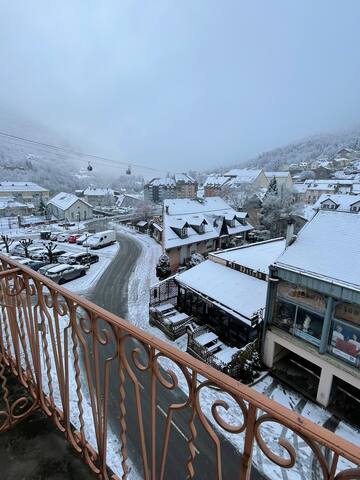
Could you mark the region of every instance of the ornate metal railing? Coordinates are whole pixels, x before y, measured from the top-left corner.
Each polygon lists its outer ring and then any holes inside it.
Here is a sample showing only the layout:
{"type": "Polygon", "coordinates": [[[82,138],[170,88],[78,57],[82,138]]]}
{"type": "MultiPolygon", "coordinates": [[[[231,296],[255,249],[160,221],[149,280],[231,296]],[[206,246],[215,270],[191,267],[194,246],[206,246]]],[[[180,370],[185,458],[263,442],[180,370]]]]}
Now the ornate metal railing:
{"type": "Polygon", "coordinates": [[[101,479],[137,478],[135,471],[144,479],[187,478],[247,479],[254,478],[291,478],[297,478],[335,480],[360,479],[360,448],[354,445],[186,354],[181,352],[101,308],[55,284],[29,269],[0,256],[0,402],[2,406],[0,431],[4,431],[39,407],[47,414],[82,458],[101,479]],[[10,394],[7,382],[8,375],[15,376],[27,393],[15,400],[10,394]],[[283,469],[289,476],[280,476],[283,469]]]}

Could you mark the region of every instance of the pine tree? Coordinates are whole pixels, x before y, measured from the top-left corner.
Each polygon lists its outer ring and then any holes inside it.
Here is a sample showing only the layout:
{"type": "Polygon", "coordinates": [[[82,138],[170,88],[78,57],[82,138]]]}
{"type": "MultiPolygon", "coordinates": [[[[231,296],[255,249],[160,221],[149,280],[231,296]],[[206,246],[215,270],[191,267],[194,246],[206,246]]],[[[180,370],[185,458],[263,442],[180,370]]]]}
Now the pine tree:
{"type": "Polygon", "coordinates": [[[168,255],[164,254],[159,257],[156,268],[156,273],[157,277],[161,280],[165,279],[171,275],[171,271],[170,262],[168,255]]]}

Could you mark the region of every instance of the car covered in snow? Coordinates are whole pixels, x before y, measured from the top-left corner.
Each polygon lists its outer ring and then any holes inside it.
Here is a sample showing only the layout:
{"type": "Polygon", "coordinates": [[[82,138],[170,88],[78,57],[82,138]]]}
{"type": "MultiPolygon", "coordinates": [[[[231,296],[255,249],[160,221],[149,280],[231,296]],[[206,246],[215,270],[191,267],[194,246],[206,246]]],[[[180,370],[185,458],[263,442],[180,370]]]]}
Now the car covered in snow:
{"type": "MultiPolygon", "coordinates": [[[[37,260],[49,260],[49,255],[47,249],[43,247],[42,249],[36,251],[31,257],[32,259],[37,260]]],[[[54,249],[52,253],[52,257],[53,261],[56,260],[62,255],[66,253],[65,250],[61,249],[54,249]]]]}
{"type": "Polygon", "coordinates": [[[53,232],[52,234],[51,232],[50,239],[52,241],[57,241],[58,236],[63,234],[60,232],[53,232]]]}
{"type": "Polygon", "coordinates": [[[87,239],[88,238],[90,238],[92,234],[91,234],[88,232],[84,232],[77,238],[76,242],[78,245],[82,245],[87,239]]]}
{"type": "Polygon", "coordinates": [[[43,275],[45,275],[48,270],[52,269],[52,268],[61,265],[58,263],[53,263],[45,265],[43,267],[39,268],[38,272],[43,275]]]}
{"type": "Polygon", "coordinates": [[[57,239],[55,239],[59,242],[66,242],[68,240],[69,236],[70,235],[65,233],[61,233],[57,235],[57,239]]]}
{"type": "Polygon", "coordinates": [[[84,266],[76,265],[63,264],[59,264],[59,265],[49,269],[43,274],[51,280],[59,284],[64,284],[64,283],[75,279],[84,276],[86,273],[86,269],[84,266]]]}
{"type": "Polygon", "coordinates": [[[99,256],[95,254],[89,253],[85,253],[81,252],[83,253],[69,253],[65,254],[60,257],[59,258],[59,262],[62,263],[74,264],[85,265],[96,263],[99,261],[99,256]]]}

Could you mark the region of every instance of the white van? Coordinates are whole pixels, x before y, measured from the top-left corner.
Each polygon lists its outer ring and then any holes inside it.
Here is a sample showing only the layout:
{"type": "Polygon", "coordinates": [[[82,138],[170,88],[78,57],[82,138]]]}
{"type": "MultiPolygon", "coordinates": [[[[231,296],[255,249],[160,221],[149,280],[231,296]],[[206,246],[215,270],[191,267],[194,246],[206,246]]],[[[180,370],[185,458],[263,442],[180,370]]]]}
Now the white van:
{"type": "Polygon", "coordinates": [[[116,240],[116,234],[114,230],[107,230],[109,231],[98,232],[94,234],[85,241],[82,245],[85,247],[89,247],[92,249],[96,249],[105,247],[114,244],[116,240]]]}

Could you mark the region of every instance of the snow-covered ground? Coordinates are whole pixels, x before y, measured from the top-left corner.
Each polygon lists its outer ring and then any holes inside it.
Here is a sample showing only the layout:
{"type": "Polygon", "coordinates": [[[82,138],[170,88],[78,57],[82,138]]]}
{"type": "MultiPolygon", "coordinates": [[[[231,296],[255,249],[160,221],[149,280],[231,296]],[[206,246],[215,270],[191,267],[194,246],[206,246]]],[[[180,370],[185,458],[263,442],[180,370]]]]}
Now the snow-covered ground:
{"type": "MultiPolygon", "coordinates": [[[[40,231],[46,231],[66,233],[71,234],[83,230],[88,222],[84,222],[82,221],[71,227],[66,229],[65,227],[61,226],[57,223],[49,225],[41,224],[43,225],[34,225],[30,227],[19,227],[16,217],[0,217],[0,234],[4,234],[8,235],[12,238],[19,238],[25,236],[31,238],[35,237],[39,235],[40,231]]],[[[61,220],[60,223],[64,223],[61,220]]]]}
{"type": "MultiPolygon", "coordinates": [[[[185,335],[172,343],[158,328],[149,326],[149,286],[157,282],[155,274],[156,261],[161,253],[161,247],[151,238],[122,226],[113,225],[124,233],[132,236],[142,245],[142,253],[131,276],[129,284],[129,320],[134,324],[183,351],[186,351],[187,339],[185,335]]],[[[288,458],[286,451],[278,443],[279,438],[287,439],[297,452],[297,459],[293,468],[289,470],[278,467],[265,456],[258,447],[255,446],[253,460],[258,470],[272,480],[315,480],[318,466],[311,450],[303,440],[292,432],[275,422],[266,422],[261,427],[261,435],[270,449],[279,455],[288,458]]],[[[257,391],[276,401],[289,409],[297,412],[315,423],[322,425],[331,417],[330,413],[318,405],[306,399],[299,394],[280,384],[271,375],[267,375],[253,387],[257,391]]],[[[212,424],[215,431],[220,432],[241,452],[243,450],[244,434],[232,434],[221,429],[212,416],[211,408],[216,400],[223,399],[229,404],[229,410],[220,410],[221,416],[232,425],[237,425],[242,418],[240,409],[229,396],[208,388],[203,390],[200,396],[200,403],[204,412],[212,424]]],[[[355,444],[360,445],[360,432],[354,428],[341,421],[335,433],[355,444]]],[[[178,377],[180,387],[186,394],[188,390],[186,379],[176,365],[170,359],[162,359],[161,363],[164,368],[174,370],[178,377]]],[[[339,468],[350,468],[351,464],[343,459],[339,459],[339,468]]]]}

